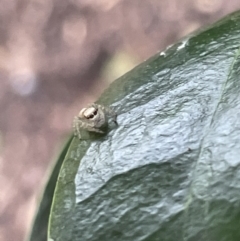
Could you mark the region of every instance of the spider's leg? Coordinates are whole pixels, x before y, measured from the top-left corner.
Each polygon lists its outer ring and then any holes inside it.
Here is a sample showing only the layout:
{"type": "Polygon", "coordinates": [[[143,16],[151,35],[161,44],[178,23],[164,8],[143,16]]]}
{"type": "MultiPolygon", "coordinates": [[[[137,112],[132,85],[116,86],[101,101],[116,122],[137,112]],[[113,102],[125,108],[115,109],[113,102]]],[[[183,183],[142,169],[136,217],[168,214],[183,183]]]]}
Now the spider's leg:
{"type": "Polygon", "coordinates": [[[76,136],[80,139],[81,139],[80,126],[81,122],[79,122],[79,120],[77,116],[75,116],[73,120],[73,128],[74,136],[76,136]]]}
{"type": "Polygon", "coordinates": [[[103,131],[93,127],[92,125],[85,123],[84,122],[83,128],[87,130],[87,131],[99,133],[105,133],[103,131]]]}
{"type": "Polygon", "coordinates": [[[117,125],[118,124],[117,121],[117,113],[108,107],[103,107],[105,108],[105,112],[112,118],[113,122],[117,125]]]}

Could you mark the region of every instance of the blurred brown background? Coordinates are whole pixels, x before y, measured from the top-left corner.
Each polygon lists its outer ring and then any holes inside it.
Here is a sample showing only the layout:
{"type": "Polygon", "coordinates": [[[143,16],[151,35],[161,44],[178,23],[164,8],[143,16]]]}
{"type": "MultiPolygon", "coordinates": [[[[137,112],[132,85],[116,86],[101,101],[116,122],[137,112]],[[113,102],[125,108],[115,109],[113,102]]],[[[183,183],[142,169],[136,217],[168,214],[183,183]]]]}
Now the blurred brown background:
{"type": "Polygon", "coordinates": [[[223,1],[225,0],[87,0],[0,0],[0,152],[0,241],[14,241],[23,240],[31,222],[36,206],[40,188],[44,182],[47,168],[54,155],[58,153],[60,145],[70,133],[72,118],[85,104],[94,101],[109,83],[145,59],[192,31],[202,26],[213,22],[225,15],[240,8],[240,0],[223,1]]]}

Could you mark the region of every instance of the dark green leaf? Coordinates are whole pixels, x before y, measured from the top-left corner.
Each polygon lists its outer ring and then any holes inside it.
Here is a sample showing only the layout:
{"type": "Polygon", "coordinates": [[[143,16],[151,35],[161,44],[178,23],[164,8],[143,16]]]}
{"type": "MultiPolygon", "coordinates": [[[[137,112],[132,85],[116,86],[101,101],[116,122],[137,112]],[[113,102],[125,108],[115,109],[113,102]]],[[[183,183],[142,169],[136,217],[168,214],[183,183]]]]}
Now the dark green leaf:
{"type": "Polygon", "coordinates": [[[50,176],[43,193],[42,196],[36,215],[35,219],[32,226],[31,230],[26,240],[29,241],[46,241],[47,239],[47,232],[48,222],[53,196],[55,187],[60,169],[63,161],[65,157],[72,139],[71,137],[66,143],[64,148],[60,154],[50,176]]]}
{"type": "Polygon", "coordinates": [[[113,107],[118,113],[118,127],[112,129],[106,136],[88,140],[74,139],[64,161],[57,184],[50,220],[50,237],[55,241],[105,241],[109,240],[120,241],[163,241],[240,241],[240,91],[240,50],[240,14],[236,13],[214,25],[181,41],[164,52],[153,57],[113,83],[98,102],[113,107]]]}

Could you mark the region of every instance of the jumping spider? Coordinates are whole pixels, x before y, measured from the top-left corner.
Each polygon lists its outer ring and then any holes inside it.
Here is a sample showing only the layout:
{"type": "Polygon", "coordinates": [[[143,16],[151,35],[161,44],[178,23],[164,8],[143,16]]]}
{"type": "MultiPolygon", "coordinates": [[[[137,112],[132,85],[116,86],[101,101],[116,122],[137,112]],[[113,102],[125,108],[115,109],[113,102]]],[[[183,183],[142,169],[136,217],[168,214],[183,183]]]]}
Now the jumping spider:
{"type": "Polygon", "coordinates": [[[81,138],[81,129],[84,129],[91,132],[102,133],[104,133],[103,129],[105,128],[103,127],[107,127],[109,118],[113,120],[115,124],[118,124],[116,120],[117,116],[115,112],[109,108],[98,104],[93,103],[86,108],[84,108],[79,112],[78,116],[74,116],[73,124],[74,136],[77,136],[80,140],[81,138]]]}

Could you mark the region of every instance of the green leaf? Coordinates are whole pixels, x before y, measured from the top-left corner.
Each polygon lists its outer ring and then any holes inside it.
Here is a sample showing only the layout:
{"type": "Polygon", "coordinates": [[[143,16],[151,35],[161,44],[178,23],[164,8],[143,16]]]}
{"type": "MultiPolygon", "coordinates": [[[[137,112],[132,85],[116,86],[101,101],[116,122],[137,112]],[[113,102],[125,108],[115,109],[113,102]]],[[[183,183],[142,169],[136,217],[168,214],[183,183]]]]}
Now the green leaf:
{"type": "Polygon", "coordinates": [[[240,14],[235,13],[203,31],[193,34],[165,51],[156,55],[140,65],[113,83],[100,99],[99,103],[112,106],[118,113],[118,128],[112,128],[104,137],[94,136],[88,140],[73,139],[61,169],[55,192],[50,218],[49,237],[56,241],[101,241],[105,240],[124,241],[142,240],[149,241],[165,240],[170,241],[240,241],[240,235],[240,78],[240,14]]]}
{"type": "Polygon", "coordinates": [[[41,200],[33,223],[30,232],[27,237],[25,241],[46,241],[47,239],[47,231],[49,215],[53,197],[55,187],[60,169],[63,161],[65,157],[72,139],[71,137],[66,143],[65,146],[59,156],[52,170],[43,192],[41,200]]]}

